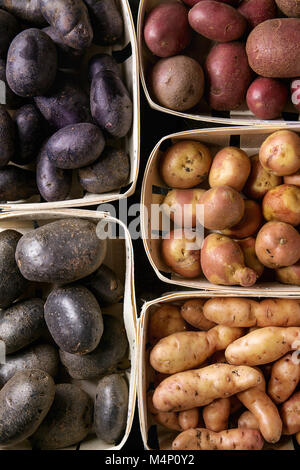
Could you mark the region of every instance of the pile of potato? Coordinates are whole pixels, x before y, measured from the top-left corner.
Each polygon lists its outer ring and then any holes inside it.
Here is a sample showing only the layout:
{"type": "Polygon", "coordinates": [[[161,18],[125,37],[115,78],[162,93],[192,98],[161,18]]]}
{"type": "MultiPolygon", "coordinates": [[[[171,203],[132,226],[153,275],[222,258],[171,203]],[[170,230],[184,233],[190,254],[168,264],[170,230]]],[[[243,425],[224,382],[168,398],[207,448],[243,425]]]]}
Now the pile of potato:
{"type": "Polygon", "coordinates": [[[122,283],[111,269],[103,264],[108,242],[97,237],[95,224],[87,220],[71,218],[48,223],[23,235],[14,230],[5,230],[0,233],[0,328],[1,352],[5,343],[6,361],[0,364],[0,448],[11,448],[28,439],[33,449],[60,449],[79,443],[93,432],[109,445],[119,443],[124,434],[127,423],[129,391],[125,371],[130,365],[128,359],[128,341],[122,317],[112,314],[102,314],[102,308],[120,302],[124,291],[122,283]]]}
{"type": "Polygon", "coordinates": [[[182,303],[163,303],[150,315],[148,324],[149,364],[147,399],[149,413],[155,423],[179,433],[172,443],[173,450],[261,450],[265,443],[273,444],[281,442],[285,437],[294,435],[300,441],[300,359],[299,355],[300,335],[300,301],[291,299],[266,299],[259,301],[238,297],[217,297],[209,299],[192,298],[182,303]]]}
{"type": "Polygon", "coordinates": [[[4,202],[22,200],[40,194],[43,200],[48,202],[65,200],[75,195],[80,198],[85,191],[97,194],[118,190],[128,183],[130,172],[130,161],[121,139],[128,134],[132,125],[132,100],[123,82],[119,65],[110,54],[96,54],[93,45],[109,47],[122,40],[124,27],[123,20],[114,0],[31,0],[27,1],[3,0],[0,4],[0,81],[5,83],[6,106],[0,106],[0,200],[4,202]],[[72,190],[72,181],[76,182],[72,190]],[[85,62],[89,59],[87,68],[85,62]]]}
{"type": "Polygon", "coordinates": [[[300,223],[300,137],[295,131],[281,130],[269,135],[262,144],[258,155],[249,157],[245,151],[236,147],[221,148],[213,158],[209,148],[200,142],[183,140],[171,145],[160,158],[159,169],[161,177],[170,190],[165,197],[162,207],[167,216],[174,222],[174,230],[164,236],[161,247],[162,259],[173,271],[185,278],[197,278],[203,274],[212,284],[251,286],[260,278],[267,280],[278,280],[283,283],[300,285],[300,235],[298,230],[300,223]],[[196,229],[202,224],[206,230],[203,245],[196,229]]]}
{"type": "Polygon", "coordinates": [[[300,50],[299,46],[300,24],[300,6],[297,0],[184,0],[183,1],[157,2],[153,9],[147,15],[143,26],[144,38],[147,48],[153,55],[155,62],[148,75],[148,86],[154,100],[164,107],[180,112],[189,110],[193,113],[205,108],[205,101],[213,111],[226,111],[238,109],[246,102],[250,111],[260,119],[274,119],[280,117],[288,102],[292,111],[300,112],[300,50]]]}

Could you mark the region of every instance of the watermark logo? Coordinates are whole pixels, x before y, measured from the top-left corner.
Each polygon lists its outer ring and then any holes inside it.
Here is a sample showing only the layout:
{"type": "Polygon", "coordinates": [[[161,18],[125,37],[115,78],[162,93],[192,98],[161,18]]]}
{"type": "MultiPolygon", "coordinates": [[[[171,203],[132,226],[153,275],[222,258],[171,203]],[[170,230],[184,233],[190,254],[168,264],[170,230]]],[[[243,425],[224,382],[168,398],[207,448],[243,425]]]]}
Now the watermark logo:
{"type": "MultiPolygon", "coordinates": [[[[292,362],[297,365],[299,365],[300,363],[300,338],[293,342],[291,347],[294,351],[292,354],[292,362]]],[[[300,336],[299,334],[298,336],[300,336]]]]}
{"type": "Polygon", "coordinates": [[[0,340],[0,364],[5,364],[6,362],[6,347],[4,341],[0,340]]]}
{"type": "Polygon", "coordinates": [[[293,83],[293,88],[294,90],[291,97],[292,103],[295,105],[299,105],[300,103],[300,80],[295,80],[293,83]]]}
{"type": "Polygon", "coordinates": [[[6,85],[4,81],[2,80],[0,80],[0,104],[1,104],[5,105],[6,103],[6,85]]]}

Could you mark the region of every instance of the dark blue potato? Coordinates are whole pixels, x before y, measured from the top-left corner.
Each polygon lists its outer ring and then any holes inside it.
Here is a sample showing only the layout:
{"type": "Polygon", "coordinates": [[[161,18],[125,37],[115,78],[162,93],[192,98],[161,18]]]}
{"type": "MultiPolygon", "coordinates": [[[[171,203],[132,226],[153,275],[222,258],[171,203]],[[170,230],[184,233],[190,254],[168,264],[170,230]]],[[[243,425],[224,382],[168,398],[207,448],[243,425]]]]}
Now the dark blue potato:
{"type": "Polygon", "coordinates": [[[17,17],[26,22],[35,24],[40,25],[45,23],[45,20],[40,10],[40,0],[0,0],[0,7],[8,11],[17,17]]]}
{"type": "Polygon", "coordinates": [[[42,30],[50,37],[57,47],[58,59],[58,67],[62,69],[79,69],[83,56],[84,51],[71,48],[64,43],[62,38],[57,31],[57,30],[50,26],[47,27],[42,30]]]}
{"type": "Polygon", "coordinates": [[[34,172],[22,169],[12,165],[8,165],[0,170],[0,201],[16,201],[24,199],[27,199],[32,196],[38,194],[38,190],[36,184],[36,180],[34,172]]]}
{"type": "Polygon", "coordinates": [[[91,45],[93,38],[93,32],[86,5],[84,4],[82,0],[40,0],[41,10],[44,17],[47,21],[57,32],[62,38],[65,44],[72,48],[81,50],[87,48],[91,45]]]}
{"type": "Polygon", "coordinates": [[[133,109],[131,99],[125,86],[120,77],[110,71],[106,71],[99,72],[92,80],[90,96],[91,112],[93,117],[100,127],[113,136],[118,138],[123,137],[129,132],[132,124],[133,109]]]}
{"type": "Polygon", "coordinates": [[[37,369],[18,371],[4,386],[0,392],[0,447],[10,447],[26,439],[36,431],[47,414],[53,402],[55,394],[55,385],[53,379],[45,372],[37,369]]]}
{"type": "Polygon", "coordinates": [[[122,283],[115,273],[108,267],[106,265],[102,264],[98,270],[90,276],[82,281],[85,286],[90,289],[97,299],[100,305],[114,304],[119,302],[123,298],[124,292],[124,287],[122,283]]]}
{"type": "Polygon", "coordinates": [[[123,23],[123,19],[116,5],[115,0],[84,0],[88,7],[93,27],[94,35],[93,42],[98,45],[106,46],[115,44],[122,36],[124,28],[123,23]]]}
{"type": "Polygon", "coordinates": [[[23,103],[24,105],[24,99],[16,95],[9,87],[7,83],[6,76],[6,63],[4,60],[0,59],[0,77],[1,85],[1,92],[0,103],[7,106],[5,107],[8,109],[17,109],[22,106],[23,103]],[[2,94],[2,90],[4,90],[4,85],[5,87],[5,91],[3,95],[2,94]]]}
{"type": "Polygon", "coordinates": [[[92,119],[90,111],[90,107],[89,98],[82,88],[70,75],[62,74],[56,84],[53,90],[45,96],[40,96],[35,98],[35,103],[50,126],[57,130],[72,124],[83,123],[91,123],[92,119]]]}
{"type": "Polygon", "coordinates": [[[105,142],[102,131],[95,125],[90,123],[79,123],[77,124],[67,126],[59,130],[48,140],[46,148],[49,160],[58,168],[67,169],[73,169],[80,168],[94,162],[101,154],[105,146],[105,142]]]}
{"type": "Polygon", "coordinates": [[[107,372],[116,368],[118,364],[124,357],[128,348],[128,342],[123,322],[116,318],[108,315],[103,315],[104,327],[104,331],[98,347],[91,353],[84,355],[78,355],[72,354],[62,351],[59,352],[61,361],[66,368],[69,374],[72,378],[81,380],[99,377],[107,372]]]}
{"type": "Polygon", "coordinates": [[[19,30],[19,26],[17,21],[14,16],[4,10],[0,10],[0,58],[6,59],[7,52],[10,44],[14,37],[18,34],[19,30]]]}
{"type": "Polygon", "coordinates": [[[45,319],[48,329],[57,345],[64,351],[75,354],[86,354],[94,350],[98,345],[103,332],[103,323],[102,314],[98,303],[95,297],[86,287],[80,286],[65,287],[55,288],[49,295],[45,304],[45,319]]]}
{"type": "Polygon", "coordinates": [[[44,302],[40,299],[36,298],[16,303],[11,307],[4,311],[0,319],[0,338],[5,344],[7,354],[13,353],[19,350],[33,342],[41,336],[46,327],[44,316],[44,302]]]}
{"type": "Polygon", "coordinates": [[[61,284],[73,282],[89,275],[100,267],[105,257],[107,246],[107,241],[99,239],[96,232],[96,225],[88,220],[77,218],[71,218],[69,219],[62,219],[45,225],[25,234],[20,240],[17,246],[16,253],[16,258],[18,266],[21,272],[26,279],[38,282],[55,283],[61,284]]]}
{"type": "Polygon", "coordinates": [[[81,442],[87,435],[91,429],[93,420],[93,401],[85,392],[75,385],[71,384],[60,384],[56,386],[54,402],[48,414],[38,429],[30,439],[33,449],[48,450],[61,449],[81,442]]]}
{"type": "Polygon", "coordinates": [[[6,76],[8,84],[14,93],[20,96],[26,97],[30,97],[42,95],[47,92],[54,82],[57,70],[57,53],[55,45],[48,35],[39,29],[33,28],[22,31],[16,36],[9,47],[7,58],[6,76]]]}
{"type": "Polygon", "coordinates": [[[7,356],[5,364],[0,365],[0,388],[6,383],[19,371],[30,369],[38,369],[48,373],[50,376],[55,377],[57,373],[58,369],[59,358],[58,353],[54,346],[47,344],[38,344],[27,348],[11,355],[7,356]]]}
{"type": "Polygon", "coordinates": [[[118,444],[121,440],[125,431],[127,422],[128,404],[128,386],[124,377],[119,374],[112,374],[101,379],[98,384],[96,391],[96,396],[94,410],[94,420],[95,430],[97,437],[110,444],[118,444]]]}
{"type": "Polygon", "coordinates": [[[107,146],[98,160],[91,165],[83,168],[79,170],[79,175],[80,183],[87,192],[99,194],[119,189],[129,183],[128,182],[130,171],[130,163],[128,155],[122,150],[115,149],[107,146]]]}
{"type": "Polygon", "coordinates": [[[45,136],[45,122],[39,110],[32,104],[29,104],[22,107],[15,113],[14,118],[17,136],[15,156],[12,161],[20,165],[26,165],[36,159],[37,156],[45,136]]]}
{"type": "Polygon", "coordinates": [[[102,53],[104,54],[97,54],[92,57],[89,62],[88,67],[88,77],[90,82],[91,82],[98,72],[107,71],[107,70],[112,72],[119,76],[121,79],[121,72],[118,64],[114,58],[114,57],[108,54],[102,53]]]}
{"type": "Polygon", "coordinates": [[[72,182],[72,171],[56,168],[54,164],[50,162],[46,150],[46,143],[42,148],[37,159],[36,174],[36,179],[39,192],[44,199],[49,202],[65,200],[68,196],[71,190],[72,182]]]}
{"type": "Polygon", "coordinates": [[[22,235],[18,232],[14,230],[5,230],[0,233],[0,308],[6,308],[11,305],[13,301],[17,299],[26,290],[27,282],[21,274],[15,260],[15,253],[18,241],[19,241],[22,235]]]}
{"type": "MultiPolygon", "coordinates": [[[[0,105],[0,168],[3,167],[13,158],[15,150],[15,142],[16,136],[15,127],[13,122],[10,116],[5,109],[3,105],[0,105]]],[[[0,183],[1,186],[1,180],[0,183]]]]}

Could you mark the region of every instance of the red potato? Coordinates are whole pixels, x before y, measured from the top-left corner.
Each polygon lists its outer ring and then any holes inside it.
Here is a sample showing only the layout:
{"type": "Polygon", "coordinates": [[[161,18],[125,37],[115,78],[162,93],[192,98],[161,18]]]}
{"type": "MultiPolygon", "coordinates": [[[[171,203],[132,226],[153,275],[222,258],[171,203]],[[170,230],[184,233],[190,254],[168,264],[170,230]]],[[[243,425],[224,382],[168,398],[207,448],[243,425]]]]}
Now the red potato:
{"type": "Polygon", "coordinates": [[[196,4],[188,13],[188,19],[191,27],[199,34],[211,40],[219,42],[229,42],[239,39],[244,33],[246,31],[247,23],[244,17],[235,9],[229,5],[212,0],[205,0],[196,4]]]}
{"type": "Polygon", "coordinates": [[[297,111],[300,111],[300,78],[297,78],[292,81],[290,86],[291,94],[291,100],[293,104],[297,111]]]}
{"type": "Polygon", "coordinates": [[[228,421],[231,411],[231,403],[230,398],[222,398],[216,400],[209,404],[204,407],[202,412],[205,425],[206,428],[212,431],[217,432],[223,431],[228,429],[228,421]]]}
{"type": "Polygon", "coordinates": [[[264,270],[264,266],[259,260],[256,254],[255,247],[255,245],[256,241],[254,237],[248,237],[248,238],[241,240],[237,241],[244,254],[245,265],[249,268],[250,268],[256,273],[258,278],[263,274],[264,270]]]}
{"type": "MultiPolygon", "coordinates": [[[[237,6],[239,2],[239,0],[216,0],[221,3],[226,3],[233,6],[237,6]]],[[[203,0],[183,0],[184,2],[185,3],[190,6],[193,6],[202,1],[205,1],[203,0]]]]}
{"type": "Polygon", "coordinates": [[[272,365],[271,376],[268,385],[268,393],[269,395],[275,403],[282,403],[286,401],[292,395],[296,388],[300,380],[300,363],[294,360],[294,355],[290,353],[285,356],[277,361],[272,365]]]}
{"type": "Polygon", "coordinates": [[[192,31],[188,22],[188,11],[185,6],[178,2],[174,2],[172,3],[162,3],[153,8],[146,18],[144,29],[144,36],[146,44],[153,54],[160,57],[169,57],[178,54],[187,47],[191,40],[192,36],[192,31]]]}
{"type": "Polygon", "coordinates": [[[255,416],[252,412],[248,411],[244,411],[246,412],[242,413],[238,420],[238,428],[253,429],[259,430],[259,424],[255,416]]]}
{"type": "Polygon", "coordinates": [[[244,44],[239,42],[231,42],[218,44],[213,47],[209,53],[205,65],[206,75],[208,83],[208,102],[212,109],[223,111],[232,110],[239,108],[245,100],[247,90],[253,78],[253,73],[249,66],[244,44]]]}
{"type": "Polygon", "coordinates": [[[286,267],[282,267],[276,270],[276,276],[278,281],[285,284],[300,285],[300,261],[299,261],[293,265],[286,267]]]}
{"type": "Polygon", "coordinates": [[[195,278],[200,276],[202,271],[200,261],[200,249],[201,245],[194,232],[178,229],[170,232],[169,237],[162,240],[162,245],[161,249],[163,258],[166,264],[176,273],[187,278],[195,278]]]}
{"type": "Polygon", "coordinates": [[[246,195],[250,198],[257,199],[261,199],[267,192],[269,190],[281,184],[282,182],[282,178],[267,172],[260,163],[259,157],[260,156],[256,155],[250,158],[251,164],[251,170],[250,175],[243,190],[246,195]]]}
{"type": "Polygon", "coordinates": [[[243,252],[237,243],[228,237],[214,233],[207,236],[204,241],[201,252],[201,264],[204,275],[212,284],[227,285],[231,285],[252,286],[257,281],[257,274],[251,269],[245,266],[243,252]]]}
{"type": "Polygon", "coordinates": [[[173,442],[172,447],[173,450],[261,450],[264,444],[264,441],[259,431],[254,429],[231,429],[217,433],[201,428],[196,428],[185,431],[179,434],[173,442]]]}
{"type": "Polygon", "coordinates": [[[299,17],[300,19],[300,1],[298,0],[275,0],[277,5],[279,8],[286,16],[291,17],[299,17]]]}
{"type": "Polygon", "coordinates": [[[204,189],[189,189],[183,190],[175,189],[170,191],[169,191],[163,202],[163,209],[166,214],[175,222],[176,226],[187,228],[195,227],[197,222],[197,208],[205,191],[204,189]]]}
{"type": "Polygon", "coordinates": [[[269,191],[264,197],[262,207],[264,216],[267,221],[276,220],[296,226],[300,224],[300,188],[294,185],[284,184],[277,187],[269,191]]]}
{"type": "Polygon", "coordinates": [[[239,223],[233,227],[222,230],[223,234],[231,237],[236,239],[240,239],[252,236],[252,235],[256,234],[262,224],[263,217],[262,216],[262,212],[260,206],[257,202],[250,200],[244,201],[245,207],[245,211],[243,216],[239,223]]]}
{"type": "Polygon", "coordinates": [[[283,404],[281,408],[280,413],[283,423],[283,434],[287,435],[291,435],[300,432],[300,391],[298,391],[287,401],[283,404]]]}
{"type": "Polygon", "coordinates": [[[289,184],[300,187],[300,169],[299,171],[292,175],[286,176],[284,176],[283,180],[285,184],[289,184]]]}
{"type": "Polygon", "coordinates": [[[273,221],[265,224],[261,229],[257,235],[255,249],[257,256],[261,263],[270,268],[274,269],[295,264],[300,259],[300,236],[296,229],[289,224],[277,221],[273,221]]]}
{"type": "Polygon", "coordinates": [[[180,308],[172,304],[166,303],[157,308],[152,314],[149,321],[148,330],[148,337],[149,341],[152,345],[157,343],[162,338],[174,333],[187,330],[187,326],[184,320],[181,315],[180,308]]]}
{"type": "Polygon", "coordinates": [[[289,93],[288,88],[282,81],[270,78],[259,77],[252,82],[247,92],[246,99],[248,107],[253,114],[259,118],[265,120],[270,120],[279,118],[286,105],[289,98],[289,93]]]}
{"type": "Polygon", "coordinates": [[[242,150],[236,147],[226,147],[219,151],[214,158],[212,164],[209,175],[209,183],[211,187],[227,185],[239,192],[242,190],[249,176],[251,168],[250,160],[247,154],[242,150]]]}
{"type": "Polygon", "coordinates": [[[182,430],[188,430],[186,429],[196,428],[199,424],[200,415],[199,408],[194,408],[190,410],[186,410],[178,413],[178,421],[179,425],[182,430]]]}
{"type": "Polygon", "coordinates": [[[203,204],[204,220],[199,220],[199,222],[203,224],[205,228],[212,230],[222,230],[236,225],[243,217],[245,209],[245,204],[241,195],[234,189],[228,186],[217,186],[205,192],[201,200],[201,204],[203,204]]]}
{"type": "Polygon", "coordinates": [[[259,154],[259,158],[262,165],[268,172],[280,176],[287,176],[296,173],[300,168],[300,138],[298,134],[292,131],[286,130],[280,130],[267,137],[260,148],[259,154]]]}
{"type": "Polygon", "coordinates": [[[246,19],[251,28],[252,29],[261,23],[269,19],[274,19],[277,15],[277,10],[276,5],[274,0],[243,0],[238,7],[238,10],[246,19]]]}
{"type": "Polygon", "coordinates": [[[190,299],[183,304],[181,308],[181,315],[185,320],[188,323],[199,330],[206,331],[217,325],[205,317],[203,311],[203,307],[205,303],[205,299],[190,299]]]}
{"type": "Polygon", "coordinates": [[[198,185],[206,179],[212,162],[212,157],[208,148],[200,142],[194,141],[179,141],[173,145],[165,152],[160,161],[160,173],[163,180],[169,187],[181,189],[188,189],[198,185]]]}

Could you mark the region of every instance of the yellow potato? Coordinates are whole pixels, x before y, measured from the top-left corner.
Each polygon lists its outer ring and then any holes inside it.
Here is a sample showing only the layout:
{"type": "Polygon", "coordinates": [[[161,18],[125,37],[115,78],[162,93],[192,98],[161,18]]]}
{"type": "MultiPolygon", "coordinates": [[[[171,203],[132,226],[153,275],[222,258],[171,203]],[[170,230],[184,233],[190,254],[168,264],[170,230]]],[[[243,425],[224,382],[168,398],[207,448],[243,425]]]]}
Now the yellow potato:
{"type": "Polygon", "coordinates": [[[259,424],[255,416],[252,412],[248,411],[244,411],[246,412],[242,413],[238,420],[238,427],[241,428],[251,429],[255,429],[259,430],[260,429],[259,424]]]}
{"type": "Polygon", "coordinates": [[[287,401],[282,405],[280,412],[281,417],[283,424],[283,434],[287,435],[291,435],[300,432],[300,391],[298,391],[287,401]]]}
{"type": "Polygon", "coordinates": [[[216,323],[234,327],[250,327],[256,325],[256,310],[259,305],[256,301],[244,298],[234,297],[220,297],[216,298],[209,299],[204,305],[203,312],[207,319],[216,323]]]}
{"type": "Polygon", "coordinates": [[[299,348],[300,334],[300,327],[290,327],[286,328],[280,327],[265,327],[251,332],[235,341],[228,346],[225,353],[228,363],[236,365],[240,365],[242,364],[252,366],[274,362],[292,350],[296,350],[299,348]]]}
{"type": "Polygon", "coordinates": [[[200,413],[199,408],[194,408],[192,409],[183,411],[178,413],[178,422],[182,430],[186,430],[191,428],[195,428],[199,425],[200,413]]]}
{"type": "Polygon", "coordinates": [[[202,411],[205,424],[205,427],[210,430],[215,432],[219,432],[228,429],[228,421],[231,411],[231,403],[230,398],[220,398],[205,406],[202,411]]]}
{"type": "Polygon", "coordinates": [[[202,299],[190,299],[183,304],[181,308],[181,314],[185,321],[197,329],[206,331],[215,326],[215,323],[207,319],[204,315],[203,310],[203,306],[206,300],[202,299]]]}
{"type": "Polygon", "coordinates": [[[157,308],[152,314],[149,321],[148,334],[149,342],[153,344],[157,343],[160,339],[169,335],[176,332],[183,331],[187,330],[187,325],[182,317],[180,312],[180,308],[172,304],[166,303],[157,308]]]}
{"type": "Polygon", "coordinates": [[[296,388],[300,380],[300,364],[294,360],[294,355],[290,353],[285,356],[273,364],[271,373],[271,377],[268,386],[268,393],[269,395],[275,403],[283,403],[292,395],[296,388]]]}
{"type": "Polygon", "coordinates": [[[206,429],[198,428],[196,429],[191,429],[183,432],[178,435],[173,442],[172,447],[173,450],[261,450],[264,443],[262,436],[258,430],[250,429],[232,429],[216,433],[206,429]]]}
{"type": "Polygon", "coordinates": [[[159,372],[168,374],[172,374],[194,368],[199,366],[210,356],[216,351],[225,349],[231,343],[242,336],[244,332],[242,328],[233,328],[221,325],[218,325],[206,332],[198,332],[192,331],[175,333],[160,340],[153,348],[150,354],[150,362],[152,367],[159,372]]]}
{"type": "Polygon", "coordinates": [[[300,300],[294,299],[265,299],[259,303],[258,309],[256,310],[257,326],[261,327],[272,326],[290,327],[291,326],[300,326],[300,300]]]}
{"type": "Polygon", "coordinates": [[[215,364],[200,369],[187,371],[172,375],[163,381],[156,389],[153,396],[153,401],[155,408],[161,411],[179,411],[188,410],[195,407],[204,406],[219,398],[226,398],[237,393],[260,384],[262,380],[262,374],[255,369],[247,366],[233,366],[226,364],[215,364]]]}

